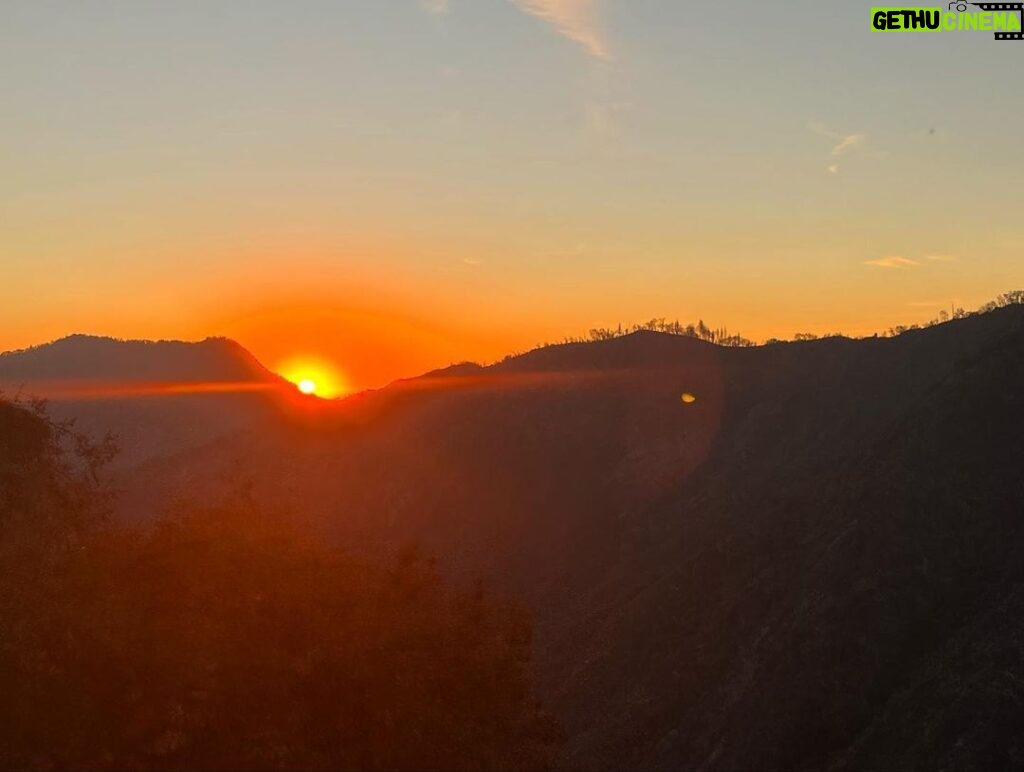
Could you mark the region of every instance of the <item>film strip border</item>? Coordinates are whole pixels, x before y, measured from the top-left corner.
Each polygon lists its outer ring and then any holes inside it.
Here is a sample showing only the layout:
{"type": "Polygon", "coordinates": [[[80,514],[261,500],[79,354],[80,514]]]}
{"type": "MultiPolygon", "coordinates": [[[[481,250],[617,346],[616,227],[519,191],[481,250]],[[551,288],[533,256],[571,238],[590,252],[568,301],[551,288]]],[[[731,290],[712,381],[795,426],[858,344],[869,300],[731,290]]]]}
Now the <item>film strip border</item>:
{"type": "MultiPolygon", "coordinates": [[[[1024,2],[1017,2],[1013,3],[970,3],[984,11],[1001,11],[1020,12],[1022,24],[1024,24],[1024,2]]],[[[994,32],[995,40],[1024,40],[1024,32],[994,32]]]]}

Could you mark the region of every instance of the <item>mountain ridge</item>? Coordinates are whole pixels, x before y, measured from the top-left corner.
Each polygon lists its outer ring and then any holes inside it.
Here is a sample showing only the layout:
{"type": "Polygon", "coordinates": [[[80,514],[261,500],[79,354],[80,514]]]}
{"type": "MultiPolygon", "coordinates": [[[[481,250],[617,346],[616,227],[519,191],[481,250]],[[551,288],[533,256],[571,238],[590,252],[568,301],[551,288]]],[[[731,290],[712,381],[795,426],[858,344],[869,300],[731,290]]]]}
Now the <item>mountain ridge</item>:
{"type": "Polygon", "coordinates": [[[30,380],[76,379],[114,381],[121,379],[144,380],[166,380],[176,382],[211,381],[230,381],[281,382],[281,378],[262,365],[251,352],[234,340],[223,337],[208,337],[200,341],[124,339],[82,334],[72,334],[47,343],[23,349],[0,353],[0,380],[10,381],[19,378],[30,380]]]}
{"type": "Polygon", "coordinates": [[[144,517],[183,492],[215,501],[244,476],[253,494],[356,553],[379,556],[418,542],[456,582],[477,583],[520,599],[536,618],[536,670],[541,693],[567,729],[563,766],[575,769],[747,769],[890,768],[895,758],[908,768],[1009,767],[1022,756],[1014,738],[1023,735],[1024,663],[1014,655],[1024,624],[1001,620],[1001,609],[1019,609],[1024,567],[1024,306],[1016,305],[891,337],[804,341],[735,348],[657,332],[546,348],[490,366],[394,384],[365,398],[315,404],[302,429],[253,417],[237,430],[136,466],[119,480],[129,495],[125,516],[144,517]],[[991,694],[1002,694],[999,721],[986,720],[991,694]],[[960,673],[977,673],[976,685],[960,685],[960,673]]]}
{"type": "Polygon", "coordinates": [[[0,392],[45,399],[55,419],[74,420],[79,431],[98,437],[113,433],[121,448],[115,466],[129,467],[154,458],[172,456],[264,423],[273,416],[280,395],[294,391],[291,385],[265,367],[239,343],[226,338],[208,338],[197,342],[166,340],[122,340],[110,337],[76,334],[30,348],[0,354],[0,392]]]}

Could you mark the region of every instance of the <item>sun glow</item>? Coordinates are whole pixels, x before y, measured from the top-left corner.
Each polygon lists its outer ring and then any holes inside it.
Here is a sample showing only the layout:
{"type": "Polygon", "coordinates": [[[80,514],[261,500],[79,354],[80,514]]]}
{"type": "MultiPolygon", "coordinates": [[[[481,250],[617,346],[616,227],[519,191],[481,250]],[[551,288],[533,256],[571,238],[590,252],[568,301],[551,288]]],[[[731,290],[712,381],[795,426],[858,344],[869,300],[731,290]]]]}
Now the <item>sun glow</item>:
{"type": "Polygon", "coordinates": [[[298,391],[305,395],[327,398],[335,398],[348,394],[351,390],[345,378],[332,363],[320,358],[308,356],[297,356],[280,364],[276,369],[281,376],[293,383],[298,391]]]}

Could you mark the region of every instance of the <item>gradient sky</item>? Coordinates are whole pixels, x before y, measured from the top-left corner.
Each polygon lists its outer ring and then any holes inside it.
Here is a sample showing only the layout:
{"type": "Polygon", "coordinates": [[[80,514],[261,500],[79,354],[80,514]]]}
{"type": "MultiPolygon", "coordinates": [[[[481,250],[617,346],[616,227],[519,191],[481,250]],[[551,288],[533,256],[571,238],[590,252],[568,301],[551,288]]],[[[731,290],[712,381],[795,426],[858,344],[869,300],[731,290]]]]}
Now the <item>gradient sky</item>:
{"type": "Polygon", "coordinates": [[[662,317],[707,321],[758,339],[807,331],[861,334],[927,319],[954,302],[970,308],[1024,283],[1024,228],[1020,214],[1024,176],[1024,43],[995,43],[988,32],[889,36],[870,31],[870,4],[736,0],[701,4],[662,0],[465,0],[66,2],[3,0],[0,11],[0,351],[79,332],[135,337],[234,336],[272,368],[292,356],[322,356],[334,362],[358,388],[466,358],[485,360],[595,327],[662,317]]]}

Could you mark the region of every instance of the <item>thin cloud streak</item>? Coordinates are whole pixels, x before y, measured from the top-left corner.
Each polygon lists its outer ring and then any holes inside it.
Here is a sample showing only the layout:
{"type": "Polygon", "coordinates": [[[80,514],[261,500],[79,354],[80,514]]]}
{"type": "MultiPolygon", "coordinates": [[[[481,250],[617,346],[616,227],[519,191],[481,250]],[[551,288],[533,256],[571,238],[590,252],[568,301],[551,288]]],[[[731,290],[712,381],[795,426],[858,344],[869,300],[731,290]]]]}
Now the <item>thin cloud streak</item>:
{"type": "Polygon", "coordinates": [[[862,134],[851,134],[838,137],[838,142],[832,150],[832,157],[838,157],[853,149],[861,147],[866,142],[866,135],[862,134]]]}
{"type": "Polygon", "coordinates": [[[845,134],[831,130],[819,122],[812,122],[807,127],[815,134],[831,140],[835,143],[831,152],[832,157],[838,157],[852,150],[862,148],[866,143],[868,138],[866,133],[853,133],[845,134]]]}
{"type": "Polygon", "coordinates": [[[919,262],[900,256],[889,257],[866,261],[865,260],[864,265],[875,267],[891,269],[899,269],[917,267],[921,264],[919,262]]]}
{"type": "MultiPolygon", "coordinates": [[[[839,158],[852,152],[862,150],[867,143],[868,137],[866,133],[853,133],[845,134],[831,130],[819,122],[811,122],[808,127],[812,132],[833,142],[833,146],[830,155],[834,158],[839,158]]],[[[826,167],[827,172],[834,175],[839,173],[840,167],[838,163],[833,163],[826,167]]]]}
{"type": "Polygon", "coordinates": [[[596,0],[509,0],[524,12],[542,19],[552,25],[560,34],[579,44],[591,55],[598,59],[607,60],[611,59],[608,47],[597,25],[597,17],[596,0]]]}
{"type": "Polygon", "coordinates": [[[930,263],[956,263],[960,262],[959,258],[953,255],[931,254],[916,260],[900,256],[891,256],[883,258],[865,261],[863,264],[868,266],[884,268],[910,268],[926,266],[930,263]]]}

